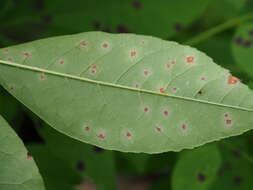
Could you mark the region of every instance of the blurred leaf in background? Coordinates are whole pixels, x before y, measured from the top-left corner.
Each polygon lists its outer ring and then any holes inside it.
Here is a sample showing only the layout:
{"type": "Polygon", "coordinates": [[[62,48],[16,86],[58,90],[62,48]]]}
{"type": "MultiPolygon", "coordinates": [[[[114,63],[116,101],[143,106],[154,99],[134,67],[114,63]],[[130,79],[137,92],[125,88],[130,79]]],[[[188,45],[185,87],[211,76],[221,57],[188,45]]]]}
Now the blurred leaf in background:
{"type": "Polygon", "coordinates": [[[172,181],[172,190],[182,190],[186,188],[194,190],[194,189],[203,190],[207,189],[212,183],[215,179],[217,173],[221,164],[221,156],[219,150],[214,143],[192,150],[184,151],[180,153],[179,158],[176,164],[173,172],[172,181]]]}
{"type": "MultiPolygon", "coordinates": [[[[247,190],[253,187],[252,180],[252,160],[253,149],[249,146],[252,142],[253,133],[251,131],[239,138],[235,137],[228,141],[224,141],[218,146],[219,150],[209,145],[204,146],[199,149],[177,153],[166,153],[154,155],[142,154],[134,154],[106,151],[102,149],[81,143],[59,133],[40,122],[12,97],[1,88],[0,93],[0,112],[26,142],[35,141],[42,141],[36,132],[31,120],[35,121],[36,128],[44,140],[45,144],[29,144],[28,148],[37,163],[46,185],[47,189],[52,190],[56,189],[67,190],[81,183],[83,178],[94,182],[98,188],[107,190],[116,188],[115,183],[116,176],[130,177],[133,188],[137,186],[134,181],[140,178],[150,184],[150,190],[165,189],[170,189],[174,190],[181,189],[193,190],[198,189],[236,189],[247,190]],[[214,167],[213,169],[207,168],[206,164],[214,167]],[[193,180],[190,185],[187,180],[193,180]],[[189,185],[183,187],[181,183],[189,185]],[[211,149],[207,154],[205,150],[211,149]],[[171,182],[171,172],[173,177],[171,182]]],[[[115,33],[136,33],[156,36],[177,41],[182,43],[204,31],[214,27],[219,24],[253,10],[253,0],[180,0],[176,1],[148,0],[77,0],[73,1],[65,0],[0,0],[0,47],[7,46],[50,36],[97,30],[115,33]]],[[[216,63],[230,70],[236,76],[253,89],[253,69],[252,65],[253,59],[252,45],[253,39],[252,31],[253,26],[251,21],[247,24],[242,24],[238,29],[235,27],[194,45],[197,48],[213,58],[216,63]]]]}
{"type": "Polygon", "coordinates": [[[237,31],[235,35],[231,41],[231,43],[233,55],[235,59],[238,64],[243,70],[245,72],[250,75],[251,78],[253,78],[253,24],[251,23],[247,24],[245,24],[240,26],[237,31]]]}
{"type": "Polygon", "coordinates": [[[47,190],[55,190],[59,189],[64,190],[70,190],[74,187],[81,183],[81,179],[77,172],[70,167],[69,166],[66,162],[66,161],[60,159],[55,156],[49,151],[45,145],[39,144],[29,144],[27,147],[29,151],[29,154],[31,154],[37,164],[44,181],[46,189],[47,190]]]}
{"type": "MultiPolygon", "coordinates": [[[[51,154],[53,159],[62,160],[63,164],[60,165],[65,165],[71,169],[75,173],[80,177],[84,176],[88,179],[95,183],[99,189],[103,190],[112,189],[116,189],[116,185],[115,181],[116,179],[115,170],[114,155],[112,151],[104,150],[98,147],[92,146],[73,139],[65,135],[58,132],[51,127],[46,125],[42,125],[42,127],[37,127],[39,133],[42,137],[45,142],[43,149],[51,154]]],[[[42,146],[38,147],[33,146],[33,150],[35,153],[40,152],[36,148],[42,149],[42,146]]],[[[44,171],[52,164],[44,165],[41,166],[44,171]]],[[[62,175],[61,180],[66,179],[62,175]]],[[[48,154],[45,151],[44,154],[48,154]]],[[[40,168],[39,161],[38,163],[40,168]]],[[[38,159],[40,159],[38,155],[38,159]]],[[[41,161],[44,162],[44,160],[41,161]]],[[[64,173],[66,172],[62,171],[64,173]]]]}

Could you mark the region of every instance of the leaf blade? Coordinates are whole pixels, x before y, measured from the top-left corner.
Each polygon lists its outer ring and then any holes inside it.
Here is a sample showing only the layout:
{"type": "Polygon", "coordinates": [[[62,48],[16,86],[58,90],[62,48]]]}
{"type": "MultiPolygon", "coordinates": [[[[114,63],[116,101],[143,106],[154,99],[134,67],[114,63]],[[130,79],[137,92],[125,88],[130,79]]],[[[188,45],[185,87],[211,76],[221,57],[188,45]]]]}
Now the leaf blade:
{"type": "Polygon", "coordinates": [[[113,35],[96,32],[90,32],[76,35],[53,38],[49,40],[41,40],[9,49],[15,53],[11,55],[24,64],[18,64],[2,61],[0,69],[2,85],[43,119],[60,131],[72,137],[104,148],[123,151],[155,153],[172,150],[178,151],[184,148],[192,148],[222,138],[240,134],[250,129],[252,107],[251,103],[252,93],[247,87],[231,76],[229,72],[217,66],[205,55],[191,48],[145,36],[129,35],[113,35]],[[21,53],[29,49],[33,49],[31,56],[22,57],[21,53]],[[103,49],[105,44],[115,47],[107,51],[103,49]],[[11,84],[15,84],[15,90],[10,90],[11,84]],[[140,82],[140,87],[136,88],[135,83],[140,82]],[[165,93],[161,92],[161,86],[164,86],[165,93]],[[58,50],[48,51],[49,47],[58,50]],[[18,75],[23,80],[17,80],[18,75]],[[88,125],[90,130],[84,130],[88,125]],[[172,69],[168,70],[168,63],[172,69]],[[174,85],[179,88],[174,90],[174,85]],[[200,89],[205,92],[200,94],[200,89]],[[58,47],[64,47],[60,51],[58,47]],[[68,46],[67,51],[64,46],[68,46]]]}
{"type": "Polygon", "coordinates": [[[0,152],[0,159],[1,163],[0,168],[1,171],[0,176],[0,188],[8,190],[9,189],[13,190],[16,189],[28,190],[29,189],[36,189],[45,190],[44,186],[43,181],[40,175],[37,167],[35,163],[32,158],[27,157],[27,151],[24,146],[22,142],[13,131],[4,119],[0,115],[0,132],[1,130],[0,137],[1,141],[0,152]]]}

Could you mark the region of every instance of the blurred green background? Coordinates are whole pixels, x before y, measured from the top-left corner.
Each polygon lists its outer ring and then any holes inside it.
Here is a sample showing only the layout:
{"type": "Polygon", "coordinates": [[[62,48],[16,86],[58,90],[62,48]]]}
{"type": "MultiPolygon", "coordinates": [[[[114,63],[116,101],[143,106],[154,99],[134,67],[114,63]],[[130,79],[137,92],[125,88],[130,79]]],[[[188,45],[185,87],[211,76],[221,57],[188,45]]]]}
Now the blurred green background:
{"type": "MultiPolygon", "coordinates": [[[[155,36],[166,40],[170,40],[182,43],[186,42],[213,58],[216,63],[230,70],[233,75],[237,77],[250,87],[253,87],[253,0],[139,0],[0,0],[0,48],[52,36],[65,35],[89,31],[103,31],[113,33],[134,33],[155,36]],[[203,32],[208,31],[218,25],[230,21],[234,27],[226,27],[210,37],[195,42],[189,41],[203,32]],[[244,23],[244,15],[249,15],[244,23]]],[[[124,153],[104,150],[100,148],[85,144],[63,135],[48,126],[35,115],[28,110],[20,103],[8,94],[4,89],[0,88],[0,112],[23,140],[38,166],[48,190],[92,189],[105,190],[165,190],[179,190],[183,189],[192,190],[235,189],[246,190],[253,189],[253,149],[250,145],[253,141],[253,132],[249,132],[243,135],[214,143],[192,150],[186,150],[179,153],[170,152],[156,155],[124,153]]]]}

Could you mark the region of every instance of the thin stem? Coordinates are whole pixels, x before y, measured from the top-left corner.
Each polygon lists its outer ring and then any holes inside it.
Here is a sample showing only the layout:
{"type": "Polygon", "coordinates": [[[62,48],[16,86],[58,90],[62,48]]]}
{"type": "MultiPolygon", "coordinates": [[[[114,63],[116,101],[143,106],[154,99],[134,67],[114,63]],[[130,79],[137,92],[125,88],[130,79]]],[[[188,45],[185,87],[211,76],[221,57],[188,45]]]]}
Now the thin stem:
{"type": "Polygon", "coordinates": [[[214,27],[200,34],[195,37],[194,37],[186,42],[185,43],[185,44],[193,46],[200,43],[201,42],[209,38],[214,35],[224,31],[237,25],[249,20],[253,19],[253,12],[252,12],[245,15],[234,18],[224,23],[214,27]]]}

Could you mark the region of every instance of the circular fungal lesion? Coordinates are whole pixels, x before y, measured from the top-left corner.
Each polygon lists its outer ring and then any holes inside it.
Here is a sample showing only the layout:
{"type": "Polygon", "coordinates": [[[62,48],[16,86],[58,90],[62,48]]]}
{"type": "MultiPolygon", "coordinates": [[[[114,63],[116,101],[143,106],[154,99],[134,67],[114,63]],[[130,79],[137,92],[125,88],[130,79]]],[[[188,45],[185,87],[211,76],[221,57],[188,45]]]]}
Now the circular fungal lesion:
{"type": "Polygon", "coordinates": [[[46,79],[46,75],[43,73],[42,72],[39,76],[39,79],[42,81],[46,79]]]}

